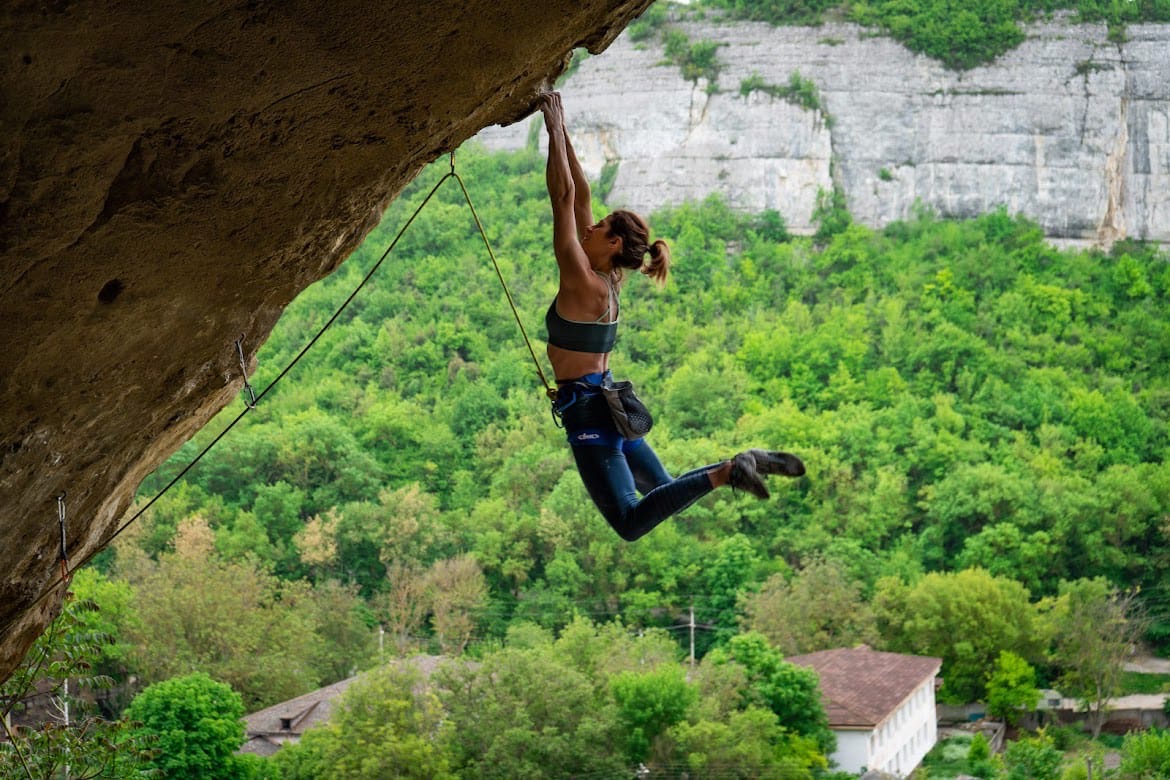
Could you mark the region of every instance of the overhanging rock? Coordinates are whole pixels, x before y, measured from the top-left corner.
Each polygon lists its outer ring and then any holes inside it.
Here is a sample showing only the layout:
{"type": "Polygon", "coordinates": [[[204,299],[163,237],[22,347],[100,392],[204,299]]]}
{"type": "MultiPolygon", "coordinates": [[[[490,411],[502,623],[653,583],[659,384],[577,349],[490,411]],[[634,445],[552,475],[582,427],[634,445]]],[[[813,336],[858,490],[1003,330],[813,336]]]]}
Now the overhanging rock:
{"type": "Polygon", "coordinates": [[[241,390],[240,368],[233,344],[243,333],[250,360],[284,308],[302,288],[332,271],[376,224],[386,205],[422,167],[486,126],[513,121],[528,113],[539,90],[562,70],[573,47],[600,52],[651,0],[523,0],[267,2],[192,2],[120,3],[113,0],[18,2],[0,16],[0,256],[0,325],[2,329],[0,433],[0,679],[5,679],[60,605],[61,589],[36,602],[58,576],[57,495],[67,493],[69,555],[79,561],[111,533],[141,480],[241,390]]]}

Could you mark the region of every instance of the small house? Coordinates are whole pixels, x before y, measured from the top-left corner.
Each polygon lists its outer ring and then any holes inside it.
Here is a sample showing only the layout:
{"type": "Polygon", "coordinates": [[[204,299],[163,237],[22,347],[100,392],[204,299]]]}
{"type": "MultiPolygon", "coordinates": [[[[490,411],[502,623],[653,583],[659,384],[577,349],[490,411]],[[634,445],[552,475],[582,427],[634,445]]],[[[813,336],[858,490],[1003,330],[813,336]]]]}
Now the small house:
{"type": "Polygon", "coordinates": [[[872,769],[902,777],[916,768],[938,739],[935,696],[941,659],[876,651],[864,646],[821,651],[787,658],[789,662],[817,671],[830,727],[837,736],[837,749],[830,757],[842,771],[857,773],[872,769]]]}

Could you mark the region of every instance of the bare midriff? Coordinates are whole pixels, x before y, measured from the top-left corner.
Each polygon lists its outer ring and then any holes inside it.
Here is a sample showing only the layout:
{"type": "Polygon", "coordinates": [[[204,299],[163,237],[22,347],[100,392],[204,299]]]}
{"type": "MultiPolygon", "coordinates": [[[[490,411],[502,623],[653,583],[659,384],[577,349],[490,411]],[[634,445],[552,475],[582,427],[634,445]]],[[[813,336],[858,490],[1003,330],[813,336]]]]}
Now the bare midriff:
{"type": "Polygon", "coordinates": [[[572,380],[588,374],[604,372],[608,366],[609,353],[591,353],[568,350],[549,344],[546,350],[557,380],[572,380]]]}

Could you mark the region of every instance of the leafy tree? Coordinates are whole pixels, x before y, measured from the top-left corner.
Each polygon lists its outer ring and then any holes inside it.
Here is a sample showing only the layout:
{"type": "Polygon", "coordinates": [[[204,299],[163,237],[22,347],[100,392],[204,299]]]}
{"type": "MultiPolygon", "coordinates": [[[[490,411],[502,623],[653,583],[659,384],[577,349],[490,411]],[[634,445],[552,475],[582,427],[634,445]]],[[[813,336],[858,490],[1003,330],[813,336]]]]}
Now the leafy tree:
{"type": "Polygon", "coordinates": [[[158,564],[144,573],[126,572],[141,579],[134,584],[137,623],[127,630],[135,644],[132,665],[147,682],[157,682],[198,669],[219,676],[238,689],[251,708],[293,697],[316,687],[324,677],[315,665],[322,657],[315,610],[304,583],[282,581],[250,561],[225,563],[213,552],[211,531],[201,518],[192,518],[181,525],[174,552],[162,556],[158,564]]]}
{"type": "Polygon", "coordinates": [[[981,569],[969,569],[953,574],[933,573],[925,576],[911,587],[887,577],[878,583],[873,603],[880,632],[892,650],[942,657],[944,682],[942,696],[946,701],[962,702],[982,700],[986,692],[986,670],[992,668],[1001,651],[1008,650],[1023,658],[1039,658],[1043,639],[1038,633],[1037,613],[1025,589],[1016,582],[993,576],[981,569]]]}
{"type": "Polygon", "coordinates": [[[443,711],[436,696],[413,661],[405,660],[371,671],[350,685],[342,695],[327,724],[307,731],[299,743],[282,748],[272,759],[286,780],[309,780],[322,777],[345,778],[395,777],[429,779],[453,778],[443,746],[446,726],[443,711]]]}
{"type": "Polygon", "coordinates": [[[711,610],[719,627],[718,636],[732,635],[735,622],[735,607],[742,591],[753,581],[757,568],[761,565],[760,557],[747,537],[742,534],[736,534],[719,543],[714,558],[705,570],[711,610]]]}
{"type": "Polygon", "coordinates": [[[438,673],[439,694],[450,720],[448,744],[453,772],[487,778],[531,778],[585,774],[619,776],[628,770],[621,758],[621,739],[614,705],[598,699],[593,685],[582,673],[555,657],[548,646],[524,650],[504,649],[485,657],[481,665],[451,664],[438,673]]]}
{"type": "Polygon", "coordinates": [[[314,644],[317,653],[312,662],[322,681],[336,681],[352,676],[359,670],[368,668],[375,661],[377,646],[370,625],[373,621],[371,610],[360,597],[356,586],[342,584],[334,580],[319,582],[308,592],[305,607],[310,613],[316,636],[320,641],[314,644]]]}
{"type": "Polygon", "coordinates": [[[977,776],[987,778],[999,777],[1000,773],[996,765],[996,761],[992,754],[989,742],[984,734],[978,732],[971,738],[966,757],[969,770],[977,776]]]}
{"type": "Polygon", "coordinates": [[[419,638],[417,632],[425,621],[430,605],[428,601],[428,585],[424,570],[393,562],[387,572],[388,585],[373,600],[372,609],[383,629],[387,629],[399,655],[406,655],[411,648],[415,647],[419,638]]]}
{"type": "Polygon", "coordinates": [[[487,590],[482,571],[474,558],[468,555],[450,559],[436,562],[428,573],[428,601],[431,605],[433,627],[444,653],[455,655],[461,654],[474,632],[476,613],[486,604],[487,590]]]}
{"type": "Polygon", "coordinates": [[[1008,780],[1059,780],[1063,753],[1054,747],[1051,739],[1041,732],[1038,736],[1015,740],[1009,743],[1004,753],[1004,761],[1008,780]]]}
{"type": "MultiPolygon", "coordinates": [[[[152,754],[152,740],[131,732],[131,724],[124,719],[108,720],[87,710],[87,697],[113,684],[110,677],[95,672],[117,647],[108,618],[101,615],[97,601],[72,592],[67,595],[61,612],[36,642],[16,670],[0,686],[0,717],[7,739],[0,741],[0,776],[43,778],[139,778],[152,754]]],[[[82,591],[107,595],[112,589],[98,573],[85,569],[78,572],[82,591]]]]}
{"type": "Polygon", "coordinates": [[[817,241],[827,242],[835,236],[846,231],[852,222],[852,218],[848,211],[843,190],[835,188],[830,191],[822,190],[818,192],[816,203],[812,216],[818,227],[814,237],[817,241]]]}
{"type": "Polygon", "coordinates": [[[1170,732],[1154,729],[1143,732],[1132,732],[1126,735],[1121,747],[1122,760],[1119,769],[1122,778],[1145,778],[1164,777],[1170,775],[1170,732]]]}
{"type": "Polygon", "coordinates": [[[812,739],[821,753],[828,754],[834,750],[837,741],[830,728],[820,695],[818,677],[814,671],[784,661],[780,653],[769,646],[765,636],[756,633],[734,635],[725,649],[719,648],[710,653],[704,663],[719,665],[733,663],[742,666],[746,673],[747,686],[740,694],[743,707],[754,705],[765,707],[777,715],[782,726],[796,734],[812,739]]]}
{"type": "Polygon", "coordinates": [[[235,778],[241,775],[241,764],[235,752],[244,742],[243,706],[240,696],[227,685],[216,681],[202,671],[152,684],[136,696],[126,712],[126,718],[140,724],[134,729],[135,734],[156,740],[158,755],[150,762],[165,778],[235,778]]]}
{"type": "Polygon", "coordinates": [[[751,706],[730,712],[724,721],[702,719],[680,723],[668,732],[675,745],[670,766],[705,777],[766,778],[789,780],[803,780],[821,776],[828,763],[813,739],[793,735],[781,726],[775,713],[763,707],[751,706]]]}
{"type": "Polygon", "coordinates": [[[793,575],[791,581],[782,574],[772,575],[758,592],[741,595],[740,606],[744,614],[740,621],[744,630],[762,633],[774,647],[786,654],[801,654],[835,647],[874,643],[877,638],[876,623],[859,585],[850,579],[841,564],[832,560],[816,558],[793,575]]]}
{"type": "Polygon", "coordinates": [[[1101,578],[1079,581],[1063,584],[1060,596],[1051,607],[1051,617],[1055,624],[1054,661],[1062,670],[1060,683],[1064,691],[1079,699],[1089,714],[1088,718],[1094,738],[1098,736],[1107,715],[1108,700],[1120,693],[1124,663],[1143,631],[1143,618],[1139,611],[1136,593],[1120,591],[1101,578]]]}
{"type": "Polygon", "coordinates": [[[1042,695],[1036,685],[1036,676],[1034,668],[1021,657],[1010,651],[1002,651],[996,661],[994,669],[988,673],[987,690],[987,710],[992,716],[1003,720],[1011,725],[1015,725],[1023,714],[1034,710],[1042,695]]]}
{"type": "Polygon", "coordinates": [[[639,764],[647,759],[655,739],[683,719],[696,697],[696,692],[687,682],[681,667],[664,666],[656,670],[644,673],[624,672],[614,677],[611,684],[618,711],[618,721],[626,737],[625,755],[631,764],[639,764]]]}

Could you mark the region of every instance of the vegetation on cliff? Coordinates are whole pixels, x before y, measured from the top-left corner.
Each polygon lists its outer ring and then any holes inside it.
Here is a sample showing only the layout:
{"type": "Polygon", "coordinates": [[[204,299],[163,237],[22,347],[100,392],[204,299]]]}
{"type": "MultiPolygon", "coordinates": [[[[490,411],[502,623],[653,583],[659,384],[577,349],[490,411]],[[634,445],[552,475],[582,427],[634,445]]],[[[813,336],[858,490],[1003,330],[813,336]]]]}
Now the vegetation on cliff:
{"type": "MultiPolygon", "coordinates": [[[[680,14],[694,18],[712,9],[733,18],[792,25],[817,25],[830,18],[845,20],[880,29],[915,51],[939,60],[951,68],[962,70],[990,62],[1023,41],[1025,36],[1022,24],[1062,11],[1069,12],[1076,23],[1105,22],[1109,27],[1111,40],[1122,41],[1125,37],[1125,26],[1129,23],[1170,21],[1170,3],[1161,0],[988,0],[959,4],[946,0],[796,0],[702,0],[678,7],[680,14]]],[[[662,0],[630,28],[635,35],[645,35],[645,30],[667,23],[666,1],[662,0]]]]}

